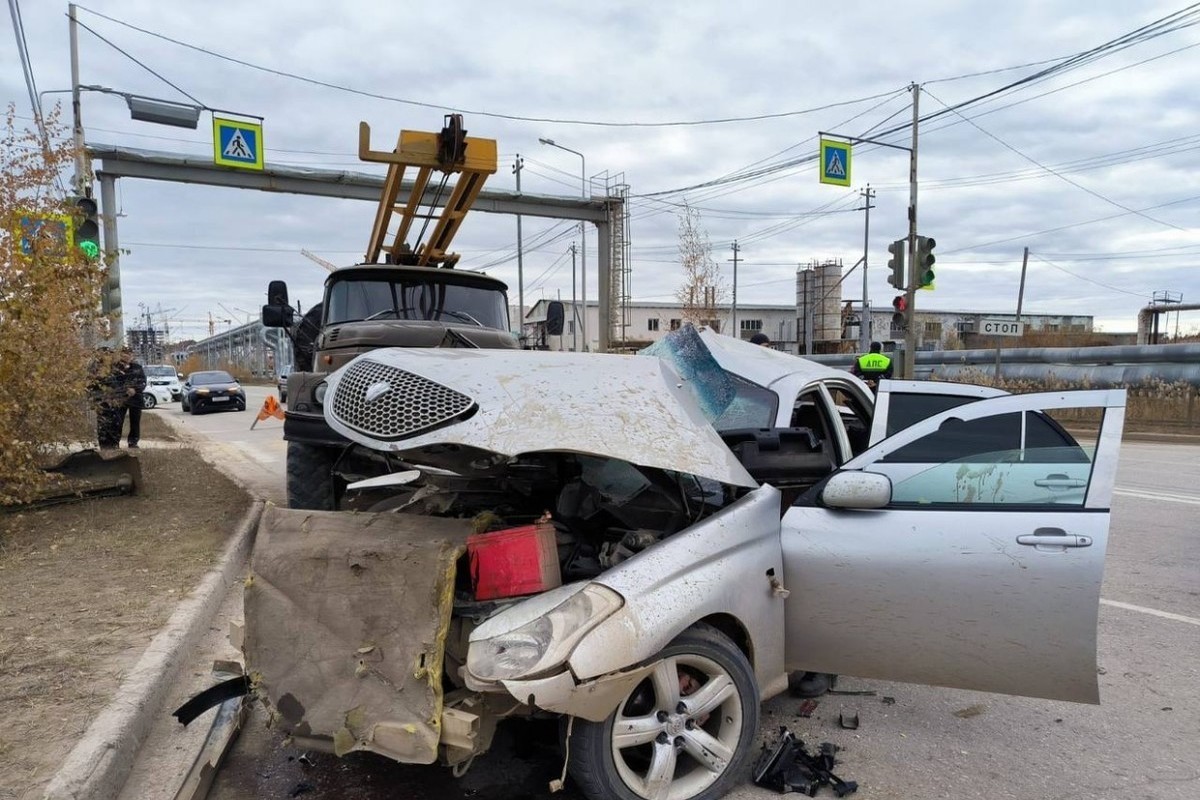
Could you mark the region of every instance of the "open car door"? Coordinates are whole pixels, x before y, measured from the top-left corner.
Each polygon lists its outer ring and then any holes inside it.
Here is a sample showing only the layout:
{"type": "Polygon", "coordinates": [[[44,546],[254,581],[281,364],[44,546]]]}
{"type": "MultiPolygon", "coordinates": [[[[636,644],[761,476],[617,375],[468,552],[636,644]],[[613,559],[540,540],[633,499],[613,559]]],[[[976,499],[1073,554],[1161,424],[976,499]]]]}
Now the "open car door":
{"type": "Polygon", "coordinates": [[[969,402],[931,416],[869,448],[786,510],[782,526],[785,583],[792,592],[786,601],[786,659],[790,668],[1083,702],[1098,702],[1095,654],[1098,605],[1125,401],[1123,390],[1005,395],[969,402]],[[1057,421],[1095,428],[1091,441],[1080,445],[1057,421]],[[918,453],[922,469],[895,472],[893,460],[907,453],[918,453]],[[1027,431],[1054,422],[1055,438],[1027,434],[1013,441],[1011,430],[1027,431]],[[852,500],[855,484],[874,488],[852,500]],[[997,451],[997,440],[1013,445],[997,451]]]}
{"type": "Polygon", "coordinates": [[[993,387],[941,381],[917,380],[879,380],[876,396],[869,443],[873,446],[886,438],[938,413],[976,400],[1007,395],[1004,391],[993,387]]]}

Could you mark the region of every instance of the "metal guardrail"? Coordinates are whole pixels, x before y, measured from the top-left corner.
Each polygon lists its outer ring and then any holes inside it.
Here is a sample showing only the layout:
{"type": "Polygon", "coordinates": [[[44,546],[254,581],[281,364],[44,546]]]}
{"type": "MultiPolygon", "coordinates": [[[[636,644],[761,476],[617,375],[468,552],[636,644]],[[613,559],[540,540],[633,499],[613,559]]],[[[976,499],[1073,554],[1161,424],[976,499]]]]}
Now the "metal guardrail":
{"type": "MultiPolygon", "coordinates": [[[[970,380],[970,376],[981,373],[1007,381],[1043,381],[1054,380],[1100,388],[1124,387],[1163,383],[1200,387],[1200,344],[1183,344],[1118,346],[1074,348],[1017,348],[999,349],[984,349],[941,351],[921,351],[916,353],[916,378],[923,379],[970,380]]],[[[836,367],[850,368],[858,354],[806,356],[814,361],[836,367]]]]}

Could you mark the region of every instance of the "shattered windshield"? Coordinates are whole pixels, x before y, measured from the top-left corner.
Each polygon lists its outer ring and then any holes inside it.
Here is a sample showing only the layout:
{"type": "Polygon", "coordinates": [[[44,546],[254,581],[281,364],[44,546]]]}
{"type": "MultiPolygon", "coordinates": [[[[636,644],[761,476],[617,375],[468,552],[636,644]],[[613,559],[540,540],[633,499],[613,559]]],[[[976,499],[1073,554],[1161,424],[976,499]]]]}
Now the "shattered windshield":
{"type": "Polygon", "coordinates": [[[641,351],[640,354],[655,356],[669,363],[680,376],[707,418],[718,431],[749,428],[773,428],[779,400],[774,393],[763,387],[721,368],[692,325],[686,325],[641,351]]]}
{"type": "Polygon", "coordinates": [[[504,293],[492,288],[413,279],[405,280],[342,280],[330,286],[325,321],[329,324],[368,320],[426,320],[452,322],[472,326],[503,330],[508,330],[507,300],[504,293]]]}

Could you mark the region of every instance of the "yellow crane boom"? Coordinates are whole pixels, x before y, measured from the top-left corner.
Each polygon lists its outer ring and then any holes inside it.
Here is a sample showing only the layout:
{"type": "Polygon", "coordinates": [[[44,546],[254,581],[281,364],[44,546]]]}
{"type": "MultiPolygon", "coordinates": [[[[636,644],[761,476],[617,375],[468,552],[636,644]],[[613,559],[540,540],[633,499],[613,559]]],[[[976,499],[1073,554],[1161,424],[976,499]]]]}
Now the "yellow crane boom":
{"type": "Polygon", "coordinates": [[[465,216],[478,197],[488,176],[497,172],[497,144],[495,140],[466,136],[461,114],[446,115],[442,131],[438,133],[402,130],[394,152],[375,151],[370,148],[370,128],[366,122],[359,122],[359,158],[364,161],[388,164],[388,170],[365,257],[365,263],[377,263],[384,252],[389,264],[453,267],[460,257],[447,251],[465,216]],[[408,202],[397,203],[405,172],[411,167],[416,170],[408,202]],[[423,221],[413,244],[407,241],[417,219],[423,221]],[[397,229],[388,242],[393,214],[399,217],[397,229]],[[430,187],[434,172],[443,173],[436,186],[430,187]],[[450,175],[459,175],[450,187],[450,175]],[[425,239],[431,222],[434,228],[425,239]]]}

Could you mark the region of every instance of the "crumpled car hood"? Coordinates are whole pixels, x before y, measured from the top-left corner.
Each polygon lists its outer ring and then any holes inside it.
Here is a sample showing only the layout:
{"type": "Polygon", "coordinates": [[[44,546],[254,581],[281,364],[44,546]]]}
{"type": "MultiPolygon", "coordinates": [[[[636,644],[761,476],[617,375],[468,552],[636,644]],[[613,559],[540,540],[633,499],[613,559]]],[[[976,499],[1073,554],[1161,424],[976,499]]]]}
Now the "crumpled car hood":
{"type": "Polygon", "coordinates": [[[573,452],[624,460],[642,466],[683,472],[737,486],[754,487],[758,485],[719,437],[674,369],[658,359],[635,356],[528,351],[386,348],[364,354],[329,376],[323,411],[331,427],[349,440],[370,448],[398,452],[416,461],[422,448],[457,445],[509,456],[538,452],[573,452]]]}

